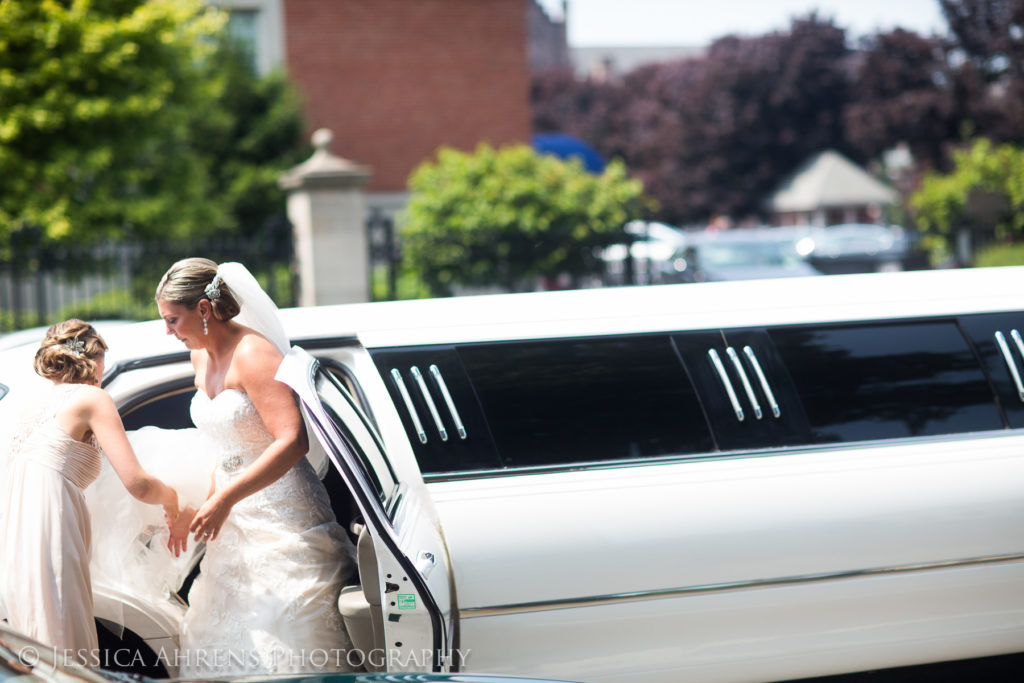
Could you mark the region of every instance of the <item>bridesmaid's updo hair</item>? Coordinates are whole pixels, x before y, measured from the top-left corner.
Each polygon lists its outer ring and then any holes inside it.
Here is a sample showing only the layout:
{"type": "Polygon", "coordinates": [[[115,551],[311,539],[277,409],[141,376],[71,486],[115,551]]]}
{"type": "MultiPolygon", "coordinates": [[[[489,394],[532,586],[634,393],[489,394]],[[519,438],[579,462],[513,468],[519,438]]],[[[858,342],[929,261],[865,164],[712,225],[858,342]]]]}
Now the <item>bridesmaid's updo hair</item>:
{"type": "Polygon", "coordinates": [[[236,316],[240,311],[240,307],[227,283],[220,280],[214,282],[218,267],[216,263],[208,259],[194,257],[184,259],[173,264],[164,275],[156,290],[156,299],[194,309],[202,299],[207,299],[211,302],[214,318],[225,322],[236,316]]]}
{"type": "Polygon", "coordinates": [[[39,375],[49,380],[62,383],[98,383],[96,361],[104,356],[107,345],[92,325],[79,319],[70,319],[51,326],[35,355],[34,368],[39,375]]]}

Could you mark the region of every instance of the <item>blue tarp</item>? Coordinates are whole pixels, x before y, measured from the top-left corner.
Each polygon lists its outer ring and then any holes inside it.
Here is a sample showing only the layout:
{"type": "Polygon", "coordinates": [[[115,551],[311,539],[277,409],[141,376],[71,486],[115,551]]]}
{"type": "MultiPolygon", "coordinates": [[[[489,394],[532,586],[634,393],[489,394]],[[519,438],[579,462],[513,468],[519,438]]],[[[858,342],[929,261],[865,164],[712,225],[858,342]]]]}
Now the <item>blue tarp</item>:
{"type": "Polygon", "coordinates": [[[583,141],[571,135],[559,133],[545,133],[532,135],[532,146],[538,153],[549,154],[565,159],[575,157],[580,159],[585,169],[592,173],[599,174],[603,172],[606,162],[593,148],[583,141]]]}

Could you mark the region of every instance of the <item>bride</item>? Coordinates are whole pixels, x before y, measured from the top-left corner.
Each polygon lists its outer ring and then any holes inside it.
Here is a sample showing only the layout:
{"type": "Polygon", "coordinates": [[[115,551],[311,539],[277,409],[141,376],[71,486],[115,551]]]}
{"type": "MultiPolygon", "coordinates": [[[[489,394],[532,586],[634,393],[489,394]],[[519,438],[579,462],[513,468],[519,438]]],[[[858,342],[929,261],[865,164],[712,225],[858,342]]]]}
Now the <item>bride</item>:
{"type": "Polygon", "coordinates": [[[197,509],[185,507],[171,530],[170,546],[176,553],[186,548],[189,534],[206,546],[200,574],[191,589],[181,637],[181,676],[346,670],[349,642],[336,604],[342,586],[354,569],[354,548],[332,512],[327,493],[306,456],[308,444],[302,416],[290,389],[273,377],[289,345],[273,304],[243,265],[190,257],[172,265],[156,289],[156,301],[168,331],[190,348],[197,390],[190,409],[201,439],[216,458],[207,499],[197,509]],[[322,654],[314,663],[308,654],[323,651],[330,657],[325,667],[322,654]]]}

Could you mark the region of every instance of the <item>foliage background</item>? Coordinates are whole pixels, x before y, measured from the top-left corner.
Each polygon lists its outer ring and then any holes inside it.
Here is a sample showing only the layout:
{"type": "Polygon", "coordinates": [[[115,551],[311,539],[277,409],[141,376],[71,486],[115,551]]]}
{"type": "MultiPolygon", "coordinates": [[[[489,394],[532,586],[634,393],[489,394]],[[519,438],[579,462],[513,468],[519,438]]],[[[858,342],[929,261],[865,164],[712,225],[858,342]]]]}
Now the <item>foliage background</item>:
{"type": "Polygon", "coordinates": [[[406,257],[433,295],[450,295],[456,285],[483,287],[498,284],[510,292],[533,287],[537,277],[555,278],[564,273],[576,279],[603,268],[594,250],[623,240],[622,225],[641,214],[647,206],[640,181],[628,177],[622,162],[611,162],[600,176],[587,173],[578,159],[567,161],[539,154],[524,144],[497,149],[483,143],[471,154],[448,148],[439,150],[436,162],[424,162],[413,173],[410,180],[411,195],[403,236],[406,257]]]}
{"type": "Polygon", "coordinates": [[[608,157],[620,157],[660,205],[654,218],[675,225],[704,225],[717,214],[764,219],[763,200],[798,165],[822,149],[836,149],[909,193],[926,172],[943,173],[953,170],[956,150],[983,136],[997,143],[1021,145],[1024,135],[1024,0],[938,0],[950,27],[947,36],[922,36],[902,30],[877,33],[856,41],[832,21],[814,14],[794,19],[789,29],[759,36],[722,36],[702,56],[646,66],[616,77],[597,79],[558,69],[538,75],[533,81],[534,127],[538,132],[566,132],[582,138],[608,157]],[[883,152],[902,144],[913,154],[914,166],[908,169],[887,168],[883,152]]]}
{"type": "Polygon", "coordinates": [[[195,0],[0,0],[0,236],[6,244],[15,232],[33,230],[49,242],[78,243],[113,237],[173,239],[224,232],[254,232],[283,209],[283,195],[276,182],[277,176],[309,152],[302,138],[301,102],[281,72],[258,78],[250,55],[229,41],[224,30],[226,15],[195,0]]]}

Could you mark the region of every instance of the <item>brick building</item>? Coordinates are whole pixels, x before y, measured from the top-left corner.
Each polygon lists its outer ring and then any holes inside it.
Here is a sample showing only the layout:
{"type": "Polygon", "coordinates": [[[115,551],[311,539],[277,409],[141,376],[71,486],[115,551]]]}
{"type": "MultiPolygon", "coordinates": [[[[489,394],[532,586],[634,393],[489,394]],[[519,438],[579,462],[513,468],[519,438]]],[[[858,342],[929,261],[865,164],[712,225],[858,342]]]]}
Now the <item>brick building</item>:
{"type": "Polygon", "coordinates": [[[411,170],[443,145],[470,150],[482,141],[497,145],[529,141],[531,132],[529,90],[531,61],[546,54],[545,63],[566,54],[564,22],[550,21],[535,0],[209,0],[231,11],[231,30],[254,43],[258,67],[263,70],[282,64],[305,98],[308,130],[324,127],[334,131],[333,153],[372,168],[373,176],[368,187],[370,205],[393,209],[404,204],[406,180],[411,170]]]}

